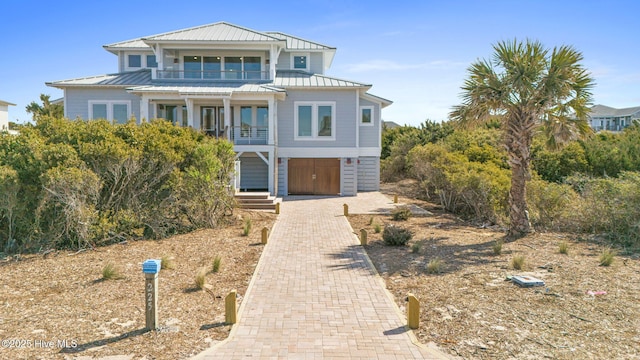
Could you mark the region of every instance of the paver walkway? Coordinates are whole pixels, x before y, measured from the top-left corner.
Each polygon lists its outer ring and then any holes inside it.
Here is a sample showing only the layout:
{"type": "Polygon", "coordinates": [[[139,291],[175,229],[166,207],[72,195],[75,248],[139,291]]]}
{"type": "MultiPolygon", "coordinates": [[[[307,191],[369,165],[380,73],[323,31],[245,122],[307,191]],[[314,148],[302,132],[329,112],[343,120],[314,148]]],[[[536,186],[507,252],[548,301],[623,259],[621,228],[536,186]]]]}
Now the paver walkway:
{"type": "Polygon", "coordinates": [[[271,234],[238,315],[239,322],[234,325],[229,338],[198,355],[197,359],[237,359],[241,358],[266,359],[284,358],[295,359],[442,359],[447,357],[432,349],[414,345],[404,326],[405,319],[384,288],[384,284],[371,265],[357,238],[343,214],[343,202],[363,212],[366,207],[392,206],[389,200],[375,192],[371,199],[355,198],[288,198],[282,203],[281,213],[271,234]]]}

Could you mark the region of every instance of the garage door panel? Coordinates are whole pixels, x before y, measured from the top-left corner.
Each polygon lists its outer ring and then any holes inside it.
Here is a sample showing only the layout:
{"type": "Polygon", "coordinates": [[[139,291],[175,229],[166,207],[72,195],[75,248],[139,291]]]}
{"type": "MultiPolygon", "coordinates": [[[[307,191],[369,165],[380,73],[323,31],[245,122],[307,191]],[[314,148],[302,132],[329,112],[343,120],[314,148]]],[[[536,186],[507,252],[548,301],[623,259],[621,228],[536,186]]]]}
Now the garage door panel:
{"type": "Polygon", "coordinates": [[[289,194],[294,194],[298,195],[307,194],[314,194],[314,184],[313,180],[314,168],[314,163],[313,159],[288,159],[288,180],[289,194]]]}
{"type": "Polygon", "coordinates": [[[321,158],[317,159],[288,159],[288,193],[294,195],[310,194],[317,195],[336,195],[340,193],[340,159],[328,159],[321,158]]]}

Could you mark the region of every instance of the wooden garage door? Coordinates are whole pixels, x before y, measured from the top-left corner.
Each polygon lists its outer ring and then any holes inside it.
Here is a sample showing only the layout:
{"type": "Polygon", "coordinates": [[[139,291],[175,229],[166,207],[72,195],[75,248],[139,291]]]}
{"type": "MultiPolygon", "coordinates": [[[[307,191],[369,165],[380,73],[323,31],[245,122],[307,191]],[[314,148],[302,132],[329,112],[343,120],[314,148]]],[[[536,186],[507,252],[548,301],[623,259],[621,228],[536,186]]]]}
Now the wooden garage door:
{"type": "Polygon", "coordinates": [[[336,195],[340,193],[340,159],[326,159],[320,158],[316,159],[301,158],[297,159],[288,159],[288,193],[292,195],[336,195]]]}

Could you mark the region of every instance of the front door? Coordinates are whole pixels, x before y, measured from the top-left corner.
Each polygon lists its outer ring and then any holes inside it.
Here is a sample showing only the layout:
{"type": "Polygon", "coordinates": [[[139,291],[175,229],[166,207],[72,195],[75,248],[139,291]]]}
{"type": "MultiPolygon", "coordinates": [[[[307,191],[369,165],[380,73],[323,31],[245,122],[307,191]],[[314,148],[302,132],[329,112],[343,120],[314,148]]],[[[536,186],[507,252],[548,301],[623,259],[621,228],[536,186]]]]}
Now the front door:
{"type": "Polygon", "coordinates": [[[201,129],[209,135],[218,138],[224,136],[224,107],[207,106],[201,108],[201,129]]]}
{"type": "Polygon", "coordinates": [[[333,159],[319,158],[315,159],[309,158],[288,159],[288,193],[292,195],[336,195],[340,193],[340,159],[333,159]]]}

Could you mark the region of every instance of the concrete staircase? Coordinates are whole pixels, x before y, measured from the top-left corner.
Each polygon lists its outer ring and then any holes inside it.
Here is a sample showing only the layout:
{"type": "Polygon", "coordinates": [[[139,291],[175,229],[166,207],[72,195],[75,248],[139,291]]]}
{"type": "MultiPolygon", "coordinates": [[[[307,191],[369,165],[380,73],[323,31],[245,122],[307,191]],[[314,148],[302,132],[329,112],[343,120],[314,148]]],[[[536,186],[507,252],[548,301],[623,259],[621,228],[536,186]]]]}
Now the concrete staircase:
{"type": "Polygon", "coordinates": [[[235,198],[237,202],[239,207],[247,209],[260,210],[275,210],[277,198],[272,196],[267,192],[239,192],[235,194],[235,198]]]}

